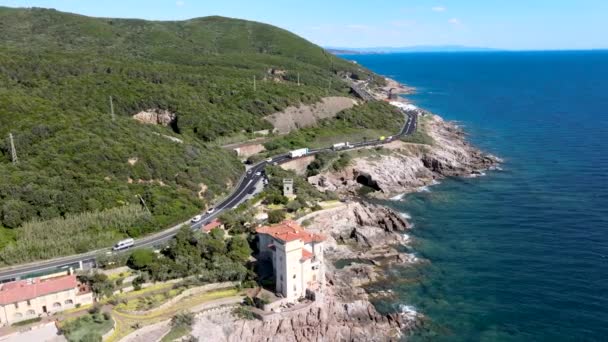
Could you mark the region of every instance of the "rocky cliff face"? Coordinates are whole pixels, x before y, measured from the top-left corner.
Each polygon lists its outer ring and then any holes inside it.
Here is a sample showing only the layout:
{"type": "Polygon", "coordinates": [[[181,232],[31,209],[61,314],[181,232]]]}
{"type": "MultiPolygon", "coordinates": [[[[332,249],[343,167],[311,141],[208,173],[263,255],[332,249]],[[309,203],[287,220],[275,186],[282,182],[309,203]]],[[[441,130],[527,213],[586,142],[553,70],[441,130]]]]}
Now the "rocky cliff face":
{"type": "Polygon", "coordinates": [[[405,332],[414,328],[418,321],[418,316],[411,312],[397,312],[386,314],[379,313],[369,300],[369,294],[361,287],[380,278],[380,265],[393,262],[405,263],[412,262],[411,258],[398,258],[400,254],[390,246],[404,242],[403,234],[411,225],[397,213],[383,207],[357,202],[350,202],[339,208],[320,212],[306,218],[312,222],[308,230],[325,234],[328,238],[325,250],[326,281],[323,300],[295,312],[283,312],[274,319],[265,321],[255,320],[242,320],[229,315],[218,317],[198,317],[193,332],[198,338],[219,341],[251,342],[264,341],[268,342],[357,341],[398,341],[405,332]],[[334,262],[344,258],[358,260],[343,268],[334,268],[334,262]]]}
{"type": "Polygon", "coordinates": [[[291,342],[318,341],[398,341],[402,331],[412,327],[413,321],[406,318],[404,314],[397,313],[386,315],[379,314],[369,301],[358,300],[348,303],[343,303],[336,301],[327,301],[323,305],[313,307],[306,311],[288,318],[266,322],[254,321],[246,321],[241,323],[226,340],[235,342],[262,341],[291,342]]]}
{"type": "Polygon", "coordinates": [[[442,120],[439,116],[427,114],[419,125],[419,129],[423,129],[434,141],[433,145],[414,144],[396,141],[384,147],[392,153],[377,153],[367,157],[355,158],[348,167],[339,172],[325,172],[308,179],[322,191],[329,190],[345,194],[354,194],[363,184],[378,190],[379,197],[386,198],[396,195],[414,191],[418,188],[432,184],[438,179],[450,176],[474,176],[482,174],[482,171],[493,167],[501,161],[492,155],[486,154],[472,146],[466,141],[464,132],[456,125],[442,120]]]}
{"type": "Polygon", "coordinates": [[[143,111],[133,115],[133,119],[139,122],[147,124],[153,124],[165,126],[172,126],[176,122],[177,118],[176,114],[171,112],[167,110],[157,109],[151,109],[143,111]]]}

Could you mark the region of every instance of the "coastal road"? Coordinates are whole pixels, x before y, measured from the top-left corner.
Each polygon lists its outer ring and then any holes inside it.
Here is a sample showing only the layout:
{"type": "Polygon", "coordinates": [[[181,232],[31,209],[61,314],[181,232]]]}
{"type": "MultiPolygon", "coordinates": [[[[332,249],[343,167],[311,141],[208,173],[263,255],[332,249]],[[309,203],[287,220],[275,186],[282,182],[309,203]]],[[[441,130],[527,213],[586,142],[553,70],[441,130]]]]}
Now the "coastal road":
{"type": "MultiPolygon", "coordinates": [[[[286,153],[268,159],[251,166],[241,178],[232,193],[217,204],[213,212],[206,212],[202,214],[202,219],[195,223],[188,221],[179,224],[155,234],[136,240],[133,248],[161,246],[171,239],[183,225],[190,225],[192,229],[198,229],[203,225],[210,222],[224,212],[236,207],[253,194],[257,183],[263,180],[265,167],[270,164],[281,164],[292,160],[286,153]]],[[[80,268],[85,264],[94,263],[96,257],[108,253],[112,253],[110,247],[81,254],[9,267],[0,269],[0,283],[31,276],[37,274],[57,270],[65,269],[69,267],[80,268]]],[[[394,136],[386,139],[369,140],[350,144],[352,147],[341,149],[343,151],[385,144],[401,137],[413,134],[416,130],[419,112],[415,110],[402,111],[407,119],[400,132],[394,136]]],[[[325,151],[332,151],[331,147],[326,148],[310,150],[308,156],[325,151]]],[[[370,96],[363,89],[359,88],[358,90],[370,96]]]]}

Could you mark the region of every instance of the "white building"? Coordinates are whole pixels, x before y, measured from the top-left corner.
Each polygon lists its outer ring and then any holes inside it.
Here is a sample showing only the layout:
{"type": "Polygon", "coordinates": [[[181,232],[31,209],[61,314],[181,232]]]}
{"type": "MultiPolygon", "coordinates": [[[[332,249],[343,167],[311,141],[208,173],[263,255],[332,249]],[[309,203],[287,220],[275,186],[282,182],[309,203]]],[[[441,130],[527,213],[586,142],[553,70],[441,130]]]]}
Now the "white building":
{"type": "Polygon", "coordinates": [[[326,238],[322,235],[308,232],[294,221],[286,220],[282,223],[257,229],[259,249],[259,259],[268,259],[272,261],[277,293],[281,294],[289,301],[294,301],[308,295],[320,293],[324,280],[323,249],[323,242],[326,238]]]}

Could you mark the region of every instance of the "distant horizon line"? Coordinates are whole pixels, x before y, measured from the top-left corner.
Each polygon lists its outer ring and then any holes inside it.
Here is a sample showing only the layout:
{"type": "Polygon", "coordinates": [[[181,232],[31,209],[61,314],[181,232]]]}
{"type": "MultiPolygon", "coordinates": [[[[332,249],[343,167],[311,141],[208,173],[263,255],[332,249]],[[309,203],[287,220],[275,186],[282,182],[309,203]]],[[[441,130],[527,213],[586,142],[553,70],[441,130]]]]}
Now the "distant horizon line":
{"type": "Polygon", "coordinates": [[[436,52],[471,53],[475,52],[480,53],[513,52],[577,52],[608,51],[608,47],[596,48],[561,48],[527,49],[486,48],[466,47],[460,48],[445,46],[430,46],[390,47],[380,47],[376,48],[372,47],[361,47],[357,48],[351,47],[343,47],[323,46],[323,48],[329,51],[342,52],[350,52],[358,54],[380,54],[403,53],[431,53],[436,52]]]}

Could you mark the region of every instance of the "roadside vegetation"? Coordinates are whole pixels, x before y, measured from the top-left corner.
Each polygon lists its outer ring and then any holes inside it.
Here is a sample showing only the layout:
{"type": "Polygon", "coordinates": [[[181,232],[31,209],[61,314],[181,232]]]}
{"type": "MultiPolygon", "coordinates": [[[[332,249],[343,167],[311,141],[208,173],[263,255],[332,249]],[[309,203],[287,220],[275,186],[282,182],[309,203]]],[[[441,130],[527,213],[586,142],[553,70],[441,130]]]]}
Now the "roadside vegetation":
{"type": "MultiPolygon", "coordinates": [[[[263,117],[292,105],[315,102],[327,95],[347,95],[349,88],[340,78],[346,74],[355,79],[367,79],[371,72],[333,55],[295,35],[272,26],[253,22],[217,17],[200,18],[181,22],[153,22],[138,20],[92,18],[43,9],[15,9],[0,7],[0,106],[0,198],[0,262],[4,265],[53,257],[110,245],[123,236],[138,237],[180,222],[211,205],[231,188],[244,169],[232,152],[219,148],[216,141],[270,127],[263,117]],[[89,216],[126,206],[136,205],[150,211],[150,217],[136,214],[137,220],[127,220],[128,225],[88,220],[89,216]],[[175,114],[177,119],[168,126],[141,124],[132,119],[133,114],[150,109],[163,109],[175,114]],[[34,242],[30,232],[40,239],[48,237],[39,232],[43,226],[53,227],[53,242],[34,242]],[[77,231],[66,226],[80,213],[84,227],[77,231]],[[12,163],[9,133],[13,135],[19,163],[12,163]],[[164,135],[179,138],[183,143],[168,140],[164,135]],[[113,116],[110,107],[110,95],[112,99],[113,116]]],[[[353,119],[345,114],[344,123],[353,119]]],[[[327,126],[325,132],[339,126],[327,126]]]]}
{"type": "Polygon", "coordinates": [[[226,238],[223,230],[215,228],[208,234],[193,231],[188,227],[183,227],[171,241],[168,247],[163,249],[159,255],[148,249],[135,250],[131,255],[128,261],[129,267],[142,272],[143,281],[162,281],[196,275],[200,281],[207,282],[230,281],[234,280],[243,281],[253,276],[252,272],[246,267],[251,251],[249,244],[245,237],[238,235],[226,238]]]}
{"type": "Polygon", "coordinates": [[[277,137],[263,144],[270,155],[304,147],[314,148],[321,147],[326,147],[335,143],[351,141],[361,141],[377,139],[381,136],[387,136],[394,135],[400,131],[405,120],[403,114],[390,104],[378,101],[364,103],[339,113],[333,118],[321,120],[317,126],[301,129],[282,136],[277,137]]]}
{"type": "Polygon", "coordinates": [[[51,219],[46,221],[29,221],[16,230],[16,241],[0,250],[0,265],[8,265],[61,256],[67,254],[77,254],[108,246],[126,235],[141,235],[136,231],[132,231],[137,227],[149,227],[152,223],[149,213],[137,205],[131,205],[113,208],[98,212],[90,212],[51,219]],[[112,229],[104,229],[104,227],[112,227],[112,229]]]}
{"type": "Polygon", "coordinates": [[[418,117],[418,127],[416,131],[412,134],[401,138],[402,141],[412,143],[431,145],[435,143],[433,138],[427,133],[427,128],[429,117],[424,115],[418,117]]]}

